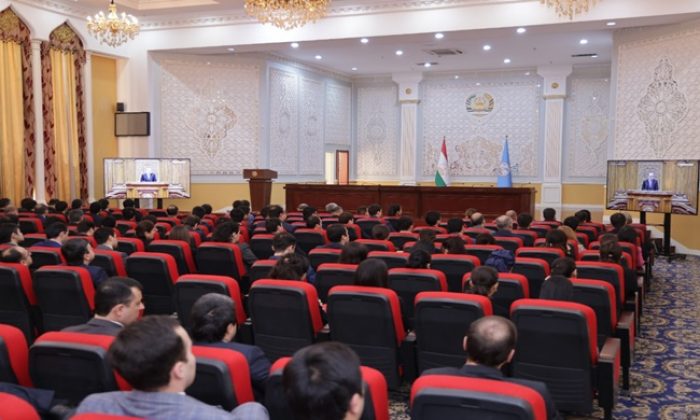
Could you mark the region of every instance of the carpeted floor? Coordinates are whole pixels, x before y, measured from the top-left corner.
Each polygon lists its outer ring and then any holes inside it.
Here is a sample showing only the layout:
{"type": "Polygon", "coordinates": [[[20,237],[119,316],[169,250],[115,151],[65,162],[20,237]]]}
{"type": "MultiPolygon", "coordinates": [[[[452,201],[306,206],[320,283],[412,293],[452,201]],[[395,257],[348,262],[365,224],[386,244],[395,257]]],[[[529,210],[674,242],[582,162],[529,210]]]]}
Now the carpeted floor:
{"type": "MultiPolygon", "coordinates": [[[[654,278],[645,305],[640,334],[636,342],[635,360],[631,370],[631,386],[629,392],[622,392],[613,414],[615,419],[648,419],[681,420],[700,419],[700,257],[688,257],[688,259],[670,262],[660,257],[654,267],[654,278]]],[[[410,388],[405,384],[400,392],[390,392],[391,416],[392,420],[410,419],[407,403],[410,388]]],[[[603,418],[602,410],[596,410],[589,418],[603,418]]]]}

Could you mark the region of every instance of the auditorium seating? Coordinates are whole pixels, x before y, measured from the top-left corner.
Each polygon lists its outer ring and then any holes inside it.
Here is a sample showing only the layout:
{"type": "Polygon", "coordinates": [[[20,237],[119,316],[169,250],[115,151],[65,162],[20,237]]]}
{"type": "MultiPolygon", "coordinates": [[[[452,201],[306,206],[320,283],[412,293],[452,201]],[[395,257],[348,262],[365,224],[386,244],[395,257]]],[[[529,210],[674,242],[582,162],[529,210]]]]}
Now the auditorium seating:
{"type": "Polygon", "coordinates": [[[486,261],[493,251],[503,249],[503,247],[498,245],[482,245],[477,244],[473,245],[465,245],[465,251],[468,255],[472,255],[478,258],[481,265],[484,265],[486,261]]]}
{"type": "Polygon", "coordinates": [[[341,249],[321,248],[312,249],[308,254],[309,261],[311,266],[314,270],[318,270],[319,266],[324,263],[337,263],[340,255],[342,251],[341,249]]]}
{"type": "Polygon", "coordinates": [[[414,324],[416,336],[416,354],[419,374],[427,369],[439,367],[461,367],[466,361],[466,353],[463,346],[463,338],[470,324],[477,319],[492,314],[491,300],[482,296],[448,292],[420,292],[415,299],[415,320],[414,324]]]}
{"type": "Polygon", "coordinates": [[[274,235],[266,233],[256,233],[250,240],[249,244],[251,250],[259,260],[267,259],[275,253],[272,246],[273,240],[274,235]]]}
{"type": "Polygon", "coordinates": [[[40,417],[34,407],[23,399],[11,394],[0,392],[0,419],[7,420],[40,420],[40,417]]]}
{"type": "Polygon", "coordinates": [[[254,338],[254,343],[262,349],[270,360],[274,361],[280,357],[289,356],[299,349],[316,341],[317,337],[323,326],[323,322],[316,289],[308,283],[297,281],[261,279],[255,282],[251,287],[248,302],[248,309],[253,324],[254,338]]]}
{"type": "Polygon", "coordinates": [[[237,322],[240,330],[245,324],[247,317],[238,284],[234,279],[225,276],[196,274],[186,274],[179,277],[176,282],[174,291],[175,295],[175,305],[179,321],[188,330],[190,326],[190,314],[192,307],[198,298],[206,294],[211,293],[218,293],[228,296],[233,300],[235,305],[237,322]]]}
{"type": "Polygon", "coordinates": [[[546,384],[559,410],[581,413],[590,413],[593,409],[593,399],[597,396],[598,405],[604,410],[606,419],[611,419],[618,393],[620,364],[620,340],[616,338],[607,338],[599,353],[597,343],[597,326],[595,312],[589,307],[578,303],[536,299],[523,299],[513,303],[511,310],[511,317],[518,330],[517,350],[511,364],[514,377],[542,381],[546,384]]]}
{"type": "Polygon", "coordinates": [[[194,261],[193,254],[189,243],[184,241],[176,240],[153,240],[147,247],[147,252],[157,252],[171,255],[175,259],[179,273],[182,274],[196,273],[197,271],[194,261]]]}
{"type": "Polygon", "coordinates": [[[453,292],[461,292],[462,278],[464,274],[470,272],[475,268],[481,265],[479,259],[473,255],[450,254],[436,254],[432,256],[430,268],[436,270],[443,272],[446,278],[448,291],[453,292]]]}
{"type": "Polygon", "coordinates": [[[122,253],[118,251],[112,251],[100,249],[94,249],[95,257],[90,265],[97,266],[104,269],[108,276],[126,276],[126,269],[125,260],[122,253]]]}
{"type": "Polygon", "coordinates": [[[296,228],[293,234],[297,240],[297,244],[296,246],[308,254],[311,250],[319,246],[324,245],[327,241],[325,231],[320,231],[315,229],[301,228],[296,228]]]}
{"type": "Polygon", "coordinates": [[[43,331],[57,331],[69,326],[86,323],[92,317],[94,309],[94,286],[90,275],[87,269],[81,267],[65,266],[44,266],[35,272],[33,278],[33,286],[42,317],[43,331]]]}
{"type": "Polygon", "coordinates": [[[558,248],[538,247],[524,247],[516,250],[515,254],[517,258],[518,257],[533,258],[538,258],[546,261],[551,266],[554,260],[565,257],[564,251],[558,248]]]}
{"type": "Polygon", "coordinates": [[[215,348],[195,345],[191,348],[197,363],[195,380],[186,390],[187,394],[207,404],[221,407],[228,412],[243,403],[254,401],[249,365],[244,355],[232,349],[215,348]]]}
{"type": "Polygon", "coordinates": [[[364,239],[357,239],[355,242],[365,245],[369,251],[382,251],[395,252],[396,248],[392,242],[388,240],[364,239]]]}
{"type": "Polygon", "coordinates": [[[524,275],[528,280],[530,295],[533,297],[539,297],[541,286],[544,281],[550,274],[550,269],[549,265],[545,260],[534,258],[516,257],[515,263],[511,271],[512,273],[524,275]]]}
{"type": "Polygon", "coordinates": [[[395,249],[403,249],[404,244],[408,242],[414,242],[419,240],[419,235],[415,233],[411,232],[391,232],[389,235],[388,240],[394,244],[395,249]]]}
{"type": "Polygon", "coordinates": [[[355,273],[357,270],[357,265],[353,264],[325,263],[320,265],[316,273],[316,286],[318,293],[318,295],[322,302],[326,302],[329,291],[335,286],[342,285],[352,285],[354,282],[355,273]]]}
{"type": "Polygon", "coordinates": [[[209,274],[229,276],[237,280],[243,293],[247,293],[249,285],[247,281],[247,273],[240,249],[237,245],[228,243],[206,242],[199,246],[196,253],[196,264],[200,274],[209,274]]]}
{"type": "Polygon", "coordinates": [[[251,284],[260,279],[269,278],[270,270],[276,265],[278,260],[268,259],[262,259],[254,262],[249,270],[248,275],[250,283],[251,284]]]}
{"type": "Polygon", "coordinates": [[[31,274],[28,268],[22,264],[6,263],[0,263],[0,323],[14,326],[20,329],[23,333],[27,341],[31,343],[34,339],[37,325],[38,313],[36,310],[37,306],[37,302],[33,287],[31,274]]]}
{"type": "Polygon", "coordinates": [[[136,252],[128,257],[126,263],[126,268],[128,276],[137,280],[143,285],[143,296],[146,314],[172,314],[175,310],[173,295],[174,295],[174,285],[179,276],[175,259],[170,254],[151,252],[136,252]]]}
{"type": "Polygon", "coordinates": [[[116,225],[116,229],[123,235],[124,235],[130,230],[135,230],[137,226],[137,222],[133,221],[117,220],[116,225]]]}
{"type": "Polygon", "coordinates": [[[62,265],[66,263],[60,248],[33,246],[29,250],[32,254],[32,263],[29,268],[34,271],[44,266],[62,265]]]}
{"type": "MultiPolygon", "coordinates": [[[[507,318],[510,318],[510,306],[516,300],[530,297],[528,278],[521,274],[509,273],[498,273],[498,289],[490,298],[493,314],[507,318]]],[[[469,280],[472,273],[466,273],[462,280],[462,289],[465,293],[469,293],[469,280]]]]}
{"type": "Polygon", "coordinates": [[[10,325],[0,324],[0,382],[4,382],[29,387],[33,386],[29,373],[28,350],[27,342],[23,333],[20,329],[10,325]]]}
{"type": "Polygon", "coordinates": [[[31,217],[19,217],[19,224],[20,230],[23,234],[38,233],[43,233],[44,231],[43,225],[41,220],[37,218],[31,217]]]}
{"type": "Polygon", "coordinates": [[[450,420],[473,419],[508,420],[544,420],[548,419],[545,402],[541,395],[536,391],[525,386],[504,381],[465,377],[442,375],[427,375],[419,378],[412,384],[410,402],[412,420],[450,420]]]}
{"type": "Polygon", "coordinates": [[[408,254],[404,253],[391,252],[385,251],[370,251],[367,258],[378,259],[384,261],[389,269],[394,268],[402,268],[406,266],[408,259],[408,254]]]}
{"type": "Polygon", "coordinates": [[[24,234],[24,240],[19,243],[19,245],[24,247],[27,248],[32,246],[33,244],[46,240],[46,235],[43,233],[34,233],[30,234],[24,234]]]}
{"type": "Polygon", "coordinates": [[[127,253],[125,254],[130,255],[136,252],[145,252],[145,247],[143,241],[137,238],[119,237],[116,250],[120,252],[127,253]]]}
{"type": "Polygon", "coordinates": [[[378,219],[374,218],[359,218],[355,220],[355,224],[360,228],[361,233],[361,237],[356,238],[359,239],[371,239],[372,235],[371,231],[374,226],[382,223],[382,221],[378,219]]]}
{"type": "Polygon", "coordinates": [[[444,273],[438,270],[428,269],[402,268],[394,268],[389,270],[388,277],[388,284],[389,288],[395,291],[401,300],[403,320],[408,329],[412,328],[414,321],[414,304],[417,293],[426,291],[447,292],[447,281],[444,273]]]}
{"type": "Polygon", "coordinates": [[[497,245],[499,245],[505,249],[509,250],[513,252],[516,252],[518,248],[524,247],[522,238],[516,237],[495,237],[495,241],[497,245]]]}

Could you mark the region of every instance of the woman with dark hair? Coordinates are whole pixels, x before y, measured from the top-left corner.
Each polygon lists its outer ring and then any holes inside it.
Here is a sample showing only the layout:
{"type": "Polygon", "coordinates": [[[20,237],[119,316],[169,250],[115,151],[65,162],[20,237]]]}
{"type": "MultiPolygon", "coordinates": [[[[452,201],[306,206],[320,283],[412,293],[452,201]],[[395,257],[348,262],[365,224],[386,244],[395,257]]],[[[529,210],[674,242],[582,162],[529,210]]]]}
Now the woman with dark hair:
{"type": "Polygon", "coordinates": [[[241,242],[240,225],[235,222],[223,222],[216,225],[211,237],[211,242],[230,243],[238,245],[245,263],[248,269],[257,261],[257,258],[250,248],[248,244],[241,242]]]}
{"type": "Polygon", "coordinates": [[[359,264],[367,258],[368,253],[368,249],[365,245],[358,243],[354,242],[350,242],[343,247],[339,259],[339,263],[348,264],[359,264]]]}
{"type": "Polygon", "coordinates": [[[377,259],[367,259],[360,263],[355,273],[354,281],[354,285],[359,286],[366,286],[388,288],[388,267],[384,261],[377,259]]]}
{"type": "Polygon", "coordinates": [[[539,298],[541,299],[565,301],[573,301],[573,285],[570,279],[562,275],[551,275],[542,285],[539,298]]]}
{"type": "Polygon", "coordinates": [[[557,248],[562,250],[567,257],[574,258],[575,253],[570,244],[568,243],[566,234],[562,231],[557,229],[553,229],[548,231],[545,237],[545,242],[544,246],[550,248],[557,248]]]}
{"type": "Polygon", "coordinates": [[[430,264],[432,259],[431,254],[426,251],[422,249],[414,249],[410,252],[406,266],[407,268],[422,269],[426,269],[430,268],[430,264]]]}
{"type": "Polygon", "coordinates": [[[638,289],[636,270],[628,268],[626,264],[622,260],[622,255],[623,251],[614,235],[609,235],[612,237],[602,238],[599,252],[601,262],[607,262],[617,264],[621,266],[624,272],[625,292],[627,296],[633,296],[638,289]]]}
{"type": "Polygon", "coordinates": [[[302,281],[306,280],[307,274],[309,267],[309,261],[304,257],[295,253],[290,253],[282,256],[271,270],[268,277],[272,279],[291,280],[298,280],[302,281]]]}
{"type": "Polygon", "coordinates": [[[173,227],[168,234],[168,240],[178,240],[186,242],[189,244],[191,249],[194,250],[195,244],[191,237],[189,229],[183,225],[179,225],[173,227]]]}
{"type": "Polygon", "coordinates": [[[474,269],[471,273],[467,289],[464,291],[467,293],[490,297],[494,295],[498,289],[498,272],[493,267],[485,266],[481,266],[474,269]]]}
{"type": "Polygon", "coordinates": [[[244,355],[247,359],[250,371],[250,376],[256,400],[262,400],[270,368],[270,362],[261,349],[257,346],[239,343],[234,341],[238,327],[236,317],[235,303],[230,297],[216,293],[210,293],[202,296],[194,303],[190,312],[191,334],[193,344],[208,347],[214,347],[234,350],[244,355]]]}
{"type": "Polygon", "coordinates": [[[443,242],[442,248],[443,252],[447,254],[466,254],[466,250],[465,248],[466,242],[459,236],[451,236],[443,242]]]}
{"type": "Polygon", "coordinates": [[[576,277],[576,265],[575,261],[571,258],[567,257],[558,258],[553,261],[551,265],[551,275],[561,275],[567,278],[576,277]]]}
{"type": "Polygon", "coordinates": [[[148,220],[143,220],[137,224],[135,231],[136,237],[144,243],[144,247],[147,247],[150,242],[154,240],[156,231],[154,223],[148,220]]]}
{"type": "Polygon", "coordinates": [[[639,237],[637,231],[632,227],[628,225],[624,225],[619,231],[617,235],[619,242],[627,242],[635,245],[636,251],[637,253],[635,257],[637,261],[637,269],[642,270],[643,268],[644,256],[642,251],[642,247],[640,246],[638,241],[639,237]]]}

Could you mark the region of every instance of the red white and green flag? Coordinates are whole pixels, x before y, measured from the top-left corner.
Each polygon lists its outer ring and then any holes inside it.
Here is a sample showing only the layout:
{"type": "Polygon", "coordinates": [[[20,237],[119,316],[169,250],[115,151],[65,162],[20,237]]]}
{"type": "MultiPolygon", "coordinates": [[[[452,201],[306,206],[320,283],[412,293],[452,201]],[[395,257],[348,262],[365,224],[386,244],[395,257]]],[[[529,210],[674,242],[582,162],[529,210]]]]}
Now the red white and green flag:
{"type": "Polygon", "coordinates": [[[443,138],[441,150],[438,160],[436,172],[435,177],[435,182],[436,186],[444,187],[450,185],[449,173],[448,169],[449,169],[447,153],[446,143],[445,138],[443,138]]]}

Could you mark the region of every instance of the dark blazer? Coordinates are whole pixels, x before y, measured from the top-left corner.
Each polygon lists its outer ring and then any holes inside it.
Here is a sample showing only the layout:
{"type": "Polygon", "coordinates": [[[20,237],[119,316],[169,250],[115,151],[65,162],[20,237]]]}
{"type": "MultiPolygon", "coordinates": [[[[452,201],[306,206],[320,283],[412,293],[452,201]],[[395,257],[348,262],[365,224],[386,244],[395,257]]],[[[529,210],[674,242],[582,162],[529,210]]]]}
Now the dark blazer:
{"type": "Polygon", "coordinates": [[[502,230],[498,230],[492,233],[494,234],[491,234],[495,237],[519,237],[511,231],[509,230],[504,230],[506,229],[502,230]]]}
{"type": "Polygon", "coordinates": [[[498,369],[483,365],[469,365],[465,364],[460,368],[435,368],[426,370],[422,376],[429,375],[452,375],[503,381],[519,384],[533,389],[542,395],[547,409],[548,419],[553,420],[557,420],[561,419],[553,400],[546,386],[543,382],[516,378],[508,378],[504,376],[502,372],[498,369]]]}
{"type": "Polygon", "coordinates": [[[38,242],[32,245],[32,247],[46,247],[57,248],[61,248],[62,245],[52,240],[47,239],[40,242],[38,242]]]}
{"type": "Polygon", "coordinates": [[[251,380],[256,400],[263,400],[265,389],[268,378],[271,365],[270,362],[260,347],[236,342],[196,342],[195,345],[235,350],[245,356],[249,366],[251,380]]]}
{"type": "Polygon", "coordinates": [[[86,323],[65,328],[61,331],[70,332],[74,332],[92,334],[115,336],[123,329],[123,326],[111,321],[93,318],[86,323]]]}
{"type": "Polygon", "coordinates": [[[103,268],[97,266],[87,265],[81,265],[80,267],[86,268],[89,272],[93,282],[95,289],[104,281],[108,279],[108,276],[106,272],[103,268]]]}
{"type": "Polygon", "coordinates": [[[156,182],[157,180],[156,174],[154,173],[149,173],[151,174],[145,173],[143,173],[140,178],[140,181],[143,182],[156,182]]]}
{"type": "Polygon", "coordinates": [[[655,191],[659,190],[659,186],[658,181],[659,180],[653,179],[649,182],[651,180],[645,179],[642,184],[642,190],[648,190],[655,191]]]}

